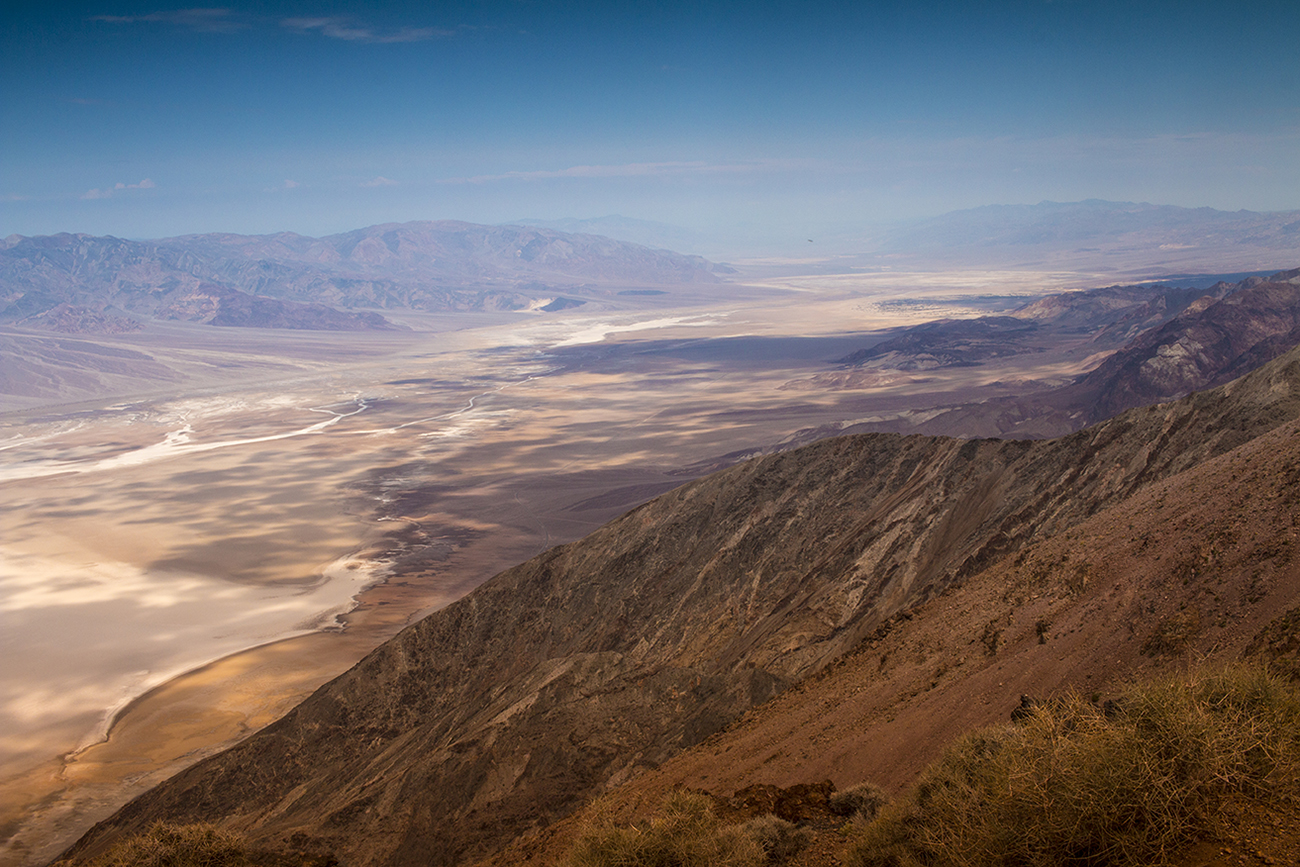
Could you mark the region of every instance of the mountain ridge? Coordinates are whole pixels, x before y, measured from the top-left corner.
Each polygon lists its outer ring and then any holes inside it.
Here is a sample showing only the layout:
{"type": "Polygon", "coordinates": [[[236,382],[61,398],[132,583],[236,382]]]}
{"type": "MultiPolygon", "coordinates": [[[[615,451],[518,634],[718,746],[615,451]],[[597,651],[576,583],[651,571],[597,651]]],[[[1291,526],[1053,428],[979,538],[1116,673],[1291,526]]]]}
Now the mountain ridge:
{"type": "Polygon", "coordinates": [[[1120,272],[1191,269],[1224,268],[1232,263],[1248,271],[1291,260],[1300,241],[1300,211],[1235,211],[1089,199],[1077,202],[1042,202],[1032,205],[990,205],[951,212],[876,231],[856,242],[859,249],[895,265],[911,260],[932,263],[1065,267],[1104,268],[1120,272]]]}
{"type": "MultiPolygon", "coordinates": [[[[676,787],[707,792],[731,805],[753,789],[831,784],[843,789],[868,780],[894,794],[907,789],[953,740],[979,727],[1005,725],[1026,704],[1074,694],[1104,702],[1135,679],[1235,664],[1267,667],[1281,678],[1300,678],[1300,558],[1296,558],[1300,517],[1300,421],[1294,420],[1215,458],[1154,484],[1059,535],[1029,545],[941,595],[885,623],[850,653],[700,744],[606,794],[599,803],[600,814],[623,823],[646,819],[676,787]]],[[[1264,796],[1244,810],[1264,821],[1249,823],[1246,848],[1234,822],[1169,858],[1176,867],[1228,867],[1239,862],[1233,852],[1263,852],[1282,864],[1296,849],[1296,805],[1264,796]]],[[[596,810],[589,807],[476,863],[516,867],[562,863],[580,827],[596,810]]],[[[796,861],[803,867],[832,867],[845,847],[838,824],[810,847],[825,854],[796,861]]]]}
{"type": "Polygon", "coordinates": [[[706,260],[597,236],[518,226],[483,226],[454,220],[382,224],[316,239],[288,232],[258,236],[220,233],[141,241],[67,233],[34,237],[10,236],[0,248],[0,323],[35,323],[58,305],[75,305],[103,315],[268,327],[321,328],[332,330],[393,327],[382,315],[387,310],[449,311],[522,309],[562,288],[603,297],[613,287],[718,283],[720,268],[706,260]]]}

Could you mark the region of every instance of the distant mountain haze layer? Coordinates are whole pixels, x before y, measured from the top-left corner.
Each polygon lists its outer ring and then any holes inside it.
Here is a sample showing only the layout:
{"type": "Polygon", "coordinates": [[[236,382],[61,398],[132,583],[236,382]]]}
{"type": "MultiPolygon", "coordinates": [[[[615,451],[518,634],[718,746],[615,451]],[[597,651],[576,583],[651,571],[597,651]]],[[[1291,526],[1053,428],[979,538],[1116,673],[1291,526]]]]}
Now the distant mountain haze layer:
{"type": "Polygon", "coordinates": [[[1137,277],[1154,273],[1183,273],[1208,269],[1273,270],[1293,260],[1300,245],[1300,210],[1272,212],[1235,211],[1092,199],[1083,201],[988,205],[890,225],[857,226],[805,217],[793,219],[781,230],[764,230],[759,238],[750,233],[707,226],[683,227],[614,215],[581,219],[519,219],[517,223],[571,232],[588,232],[652,246],[692,252],[726,260],[795,257],[808,262],[823,256],[828,264],[926,270],[936,266],[996,267],[1065,266],[1137,277]]]}
{"type": "Polygon", "coordinates": [[[1016,552],[1054,537],[1158,484],[1300,418],[1300,350],[1294,350],[1239,380],[1168,404],[1137,409],[1068,436],[1046,441],[966,440],[885,434],[839,437],[743,464],[664,494],[576,543],[557,547],[498,576],[464,598],[407,629],[279,721],[226,752],[200,763],[138,799],[89,832],[72,852],[85,857],[155,821],[217,821],[261,843],[335,853],[344,864],[461,864],[491,853],[520,835],[570,813],[594,794],[659,765],[853,650],[892,617],[922,604],[1016,552]]]}
{"type": "Polygon", "coordinates": [[[975,265],[999,263],[1004,266],[1100,267],[1120,273],[1163,267],[1170,271],[1202,269],[1207,265],[1222,270],[1238,266],[1247,271],[1280,266],[1293,261],[1300,246],[1300,210],[1273,212],[1231,211],[1093,199],[1066,203],[1045,201],[1034,205],[991,205],[949,213],[868,234],[859,240],[857,248],[897,267],[907,262],[975,265]]]}
{"type": "Polygon", "coordinates": [[[701,232],[683,227],[660,222],[630,218],[619,215],[610,215],[602,217],[590,218],[538,219],[528,218],[511,221],[511,225],[531,226],[573,233],[594,234],[651,247],[680,251],[696,252],[698,248],[706,244],[706,236],[701,232]]]}
{"type": "Polygon", "coordinates": [[[151,318],[250,327],[346,330],[393,328],[382,310],[456,311],[522,309],[539,300],[583,288],[601,295],[617,288],[717,282],[721,267],[700,259],[601,237],[518,226],[490,226],[444,221],[380,225],[319,239],[289,233],[261,236],[210,234],[144,241],[67,234],[29,238],[11,235],[0,246],[0,323],[83,331],[125,329],[132,320],[151,318]]]}
{"type": "MultiPolygon", "coordinates": [[[[73,234],[32,237],[12,235],[0,242],[0,323],[65,332],[121,333],[151,318],[253,327],[340,330],[392,328],[383,311],[468,311],[524,309],[579,290],[596,300],[618,289],[708,284],[734,272],[730,267],[665,249],[727,249],[726,239],[708,240],[707,232],[616,216],[585,219],[530,220],[530,225],[487,226],[453,221],[389,223],[316,239],[288,232],[255,236],[217,233],[141,241],[73,234]]],[[[852,272],[855,268],[928,269],[936,267],[1073,268],[1141,277],[1210,269],[1256,271],[1288,265],[1300,249],[1300,211],[1262,213],[1088,200],[1084,202],[986,206],[867,233],[845,227],[817,240],[792,227],[794,247],[779,255],[797,255],[804,269],[852,272]]],[[[759,261],[763,269],[775,267],[770,250],[759,261]]]]}

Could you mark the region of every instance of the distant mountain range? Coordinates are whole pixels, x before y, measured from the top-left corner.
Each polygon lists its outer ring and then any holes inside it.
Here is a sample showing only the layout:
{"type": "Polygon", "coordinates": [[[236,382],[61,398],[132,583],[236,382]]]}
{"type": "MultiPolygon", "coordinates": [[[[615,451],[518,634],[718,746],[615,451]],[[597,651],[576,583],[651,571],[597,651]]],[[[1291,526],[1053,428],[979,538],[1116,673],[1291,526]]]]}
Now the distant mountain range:
{"type": "MultiPolygon", "coordinates": [[[[64,332],[113,333],[137,329],[150,319],[250,327],[337,330],[391,329],[386,311],[472,311],[541,308],[566,293],[574,302],[600,299],[620,290],[718,282],[734,270],[671,249],[725,248],[725,240],[682,227],[616,216],[585,219],[526,220],[517,225],[490,226],[450,221],[384,224],[317,239],[287,232],[268,235],[205,234],[144,241],[70,234],[33,237],[11,235],[0,243],[0,323],[64,332]]],[[[1300,211],[1261,213],[1087,200],[1083,202],[991,206],[956,212],[865,235],[850,230],[797,249],[803,257],[830,256],[843,268],[1028,267],[1152,274],[1213,270],[1259,271],[1292,263],[1300,251],[1300,211]]]]}
{"type": "Polygon", "coordinates": [[[698,231],[666,223],[630,218],[619,215],[610,215],[602,217],[580,219],[574,218],[552,219],[521,219],[512,221],[511,225],[529,226],[571,233],[594,234],[655,248],[693,252],[706,242],[705,235],[698,231]]]}
{"type": "Polygon", "coordinates": [[[1293,263],[1300,251],[1300,211],[1267,212],[1235,211],[1097,200],[1067,203],[1044,202],[1034,205],[993,205],[957,211],[877,232],[857,240],[860,252],[898,264],[950,264],[1057,267],[1075,266],[1108,269],[1135,269],[1202,270],[1209,266],[1219,270],[1239,267],[1250,271],[1293,263]]]}
{"type": "Polygon", "coordinates": [[[490,226],[444,221],[380,225],[319,239],[288,233],[259,236],[224,234],[193,235],[150,241],[64,234],[39,237],[11,236],[0,243],[0,323],[67,331],[123,332],[150,318],[249,327],[349,330],[393,328],[382,311],[456,311],[520,309],[551,300],[561,291],[599,297],[620,289],[715,282],[728,270],[702,259],[597,236],[518,226],[490,226]]]}
{"type": "Polygon", "coordinates": [[[570,232],[594,233],[649,246],[703,253],[730,259],[752,257],[794,257],[806,263],[822,257],[841,267],[863,266],[926,270],[935,267],[1060,267],[1143,276],[1150,274],[1274,270],[1295,261],[1300,250],[1300,210],[1273,212],[1232,211],[1092,199],[1078,202],[1042,202],[1032,205],[990,205],[897,224],[867,228],[849,225],[825,226],[815,231],[796,226],[769,232],[765,242],[726,233],[725,229],[694,229],[614,215],[585,219],[520,219],[517,223],[570,232]]]}

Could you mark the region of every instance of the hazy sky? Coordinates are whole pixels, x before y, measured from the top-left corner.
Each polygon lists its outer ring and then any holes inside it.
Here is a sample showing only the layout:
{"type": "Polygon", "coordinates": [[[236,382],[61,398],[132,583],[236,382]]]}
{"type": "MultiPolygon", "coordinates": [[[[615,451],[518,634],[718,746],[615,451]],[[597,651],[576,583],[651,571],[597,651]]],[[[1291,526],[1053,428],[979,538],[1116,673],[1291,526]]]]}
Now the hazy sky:
{"type": "Polygon", "coordinates": [[[552,2],[548,0],[418,3],[247,2],[206,9],[134,2],[50,3],[19,0],[0,25],[0,235],[78,231],[140,238],[209,231],[329,233],[383,221],[454,218],[481,222],[619,214],[695,227],[774,233],[923,216],[985,204],[1097,198],[1251,210],[1300,209],[1300,2],[1045,0],[1010,2],[552,2]]]}

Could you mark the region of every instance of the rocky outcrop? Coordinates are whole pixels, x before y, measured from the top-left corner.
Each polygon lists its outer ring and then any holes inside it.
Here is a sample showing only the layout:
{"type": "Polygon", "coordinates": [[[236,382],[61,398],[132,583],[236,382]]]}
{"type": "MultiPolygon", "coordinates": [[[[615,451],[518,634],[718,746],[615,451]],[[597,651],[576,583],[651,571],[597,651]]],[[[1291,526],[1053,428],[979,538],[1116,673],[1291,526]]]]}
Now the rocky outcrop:
{"type": "Polygon", "coordinates": [[[940,367],[977,365],[990,359],[1036,351],[1032,342],[1040,328],[1036,322],[1011,316],[985,316],[964,320],[939,320],[903,329],[901,333],[869,348],[857,351],[836,361],[836,364],[904,370],[922,370],[940,367]]]}
{"type": "Polygon", "coordinates": [[[1006,313],[965,319],[943,319],[903,328],[881,342],[838,359],[833,363],[853,367],[912,370],[957,366],[973,366],[1004,357],[1040,352],[1056,343],[1083,341],[1087,355],[1117,349],[1168,323],[1196,303],[1198,311],[1247,285],[1222,282],[1207,290],[1156,285],[1113,286],[1048,295],[1006,313]]]}
{"type": "Polygon", "coordinates": [[[667,493],[573,544],[557,547],[492,579],[470,595],[404,631],[273,725],[223,754],[200,763],[122,809],[83,838],[73,853],[86,856],[156,820],[217,820],[267,846],[288,841],[335,853],[343,864],[458,864],[494,850],[521,833],[565,815],[593,794],[702,741],[747,710],[840,658],[884,622],[1032,542],[1059,533],[1135,492],[1300,416],[1300,350],[1224,387],[1168,405],[1133,411],[1059,440],[1027,442],[871,435],[840,438],[746,463],[667,493]]]}
{"type": "Polygon", "coordinates": [[[1079,404],[1089,406],[1088,420],[1096,421],[1129,408],[1167,400],[1230,381],[1300,343],[1300,268],[1263,278],[1249,278],[1237,288],[1222,284],[1201,303],[1196,303],[1159,328],[1148,331],[1078,381],[1071,394],[1079,404]]]}

